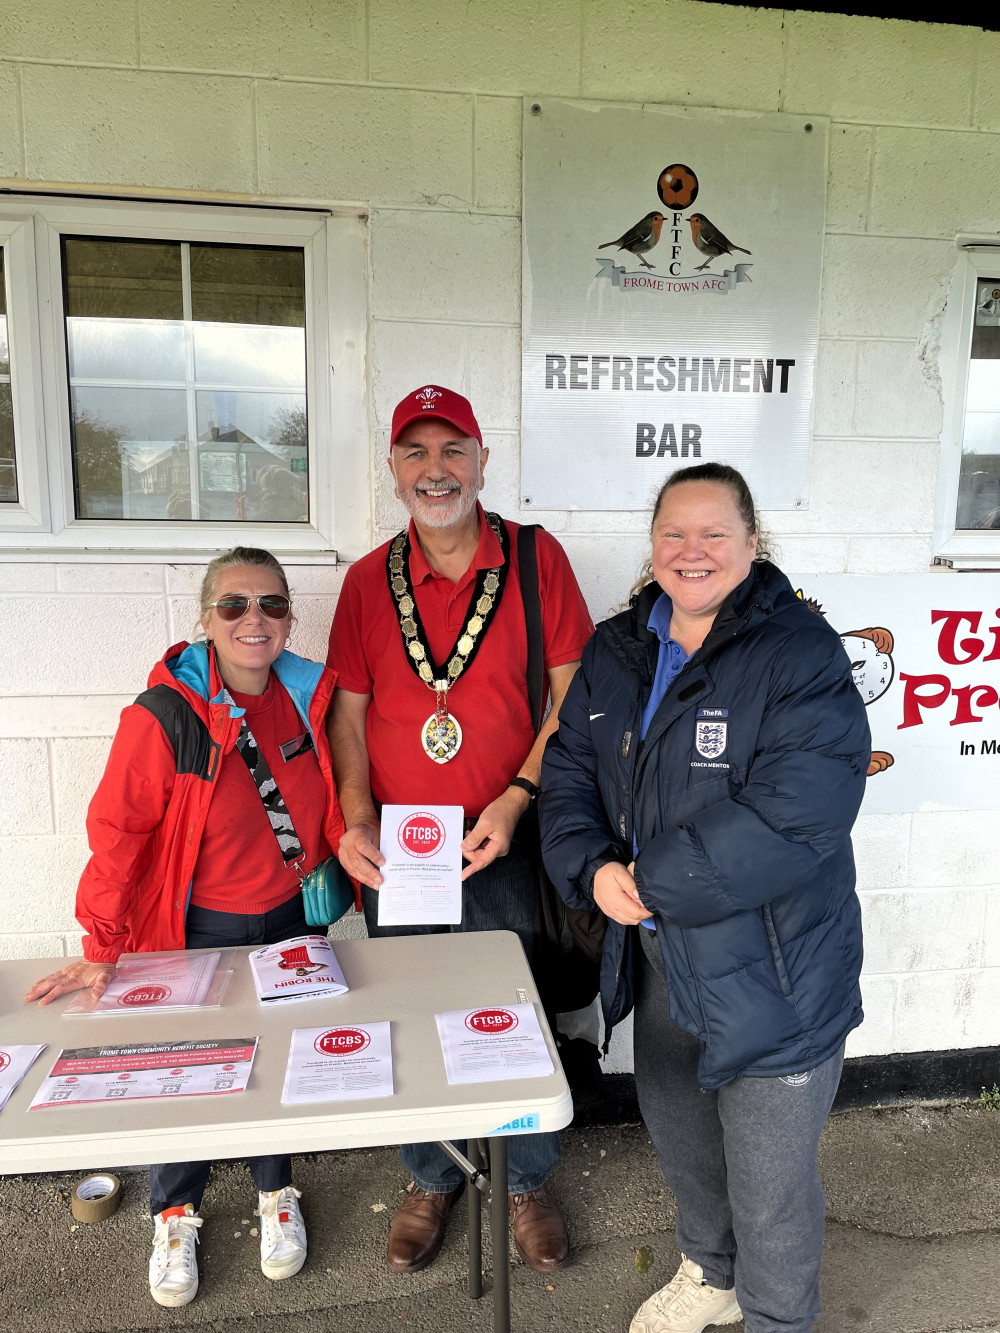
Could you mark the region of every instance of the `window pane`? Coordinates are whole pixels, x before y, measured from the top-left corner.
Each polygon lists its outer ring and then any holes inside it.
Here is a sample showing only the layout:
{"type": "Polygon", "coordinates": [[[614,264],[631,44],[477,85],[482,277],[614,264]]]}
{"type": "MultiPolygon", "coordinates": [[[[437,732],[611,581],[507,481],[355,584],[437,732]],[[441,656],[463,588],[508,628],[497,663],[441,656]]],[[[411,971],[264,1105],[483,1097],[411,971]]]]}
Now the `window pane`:
{"type": "Polygon", "coordinates": [[[198,380],[209,383],[226,382],[242,386],[305,387],[305,352],[304,329],[230,324],[194,324],[195,363],[198,380]]]}
{"type": "Polygon", "coordinates": [[[308,476],[305,395],[221,392],[198,392],[198,429],[202,500],[216,516],[257,521],[306,521],[308,517],[308,476]]]}
{"type": "Polygon", "coordinates": [[[165,520],[308,522],[308,487],[304,307],[304,255],[302,250],[71,238],[65,241],[68,358],[73,415],[78,517],[165,520]]]}
{"type": "Polygon", "coordinates": [[[67,316],[178,320],[183,318],[181,244],[98,238],[65,238],[63,242],[67,316]]]}
{"type": "Polygon", "coordinates": [[[301,250],[258,247],[190,245],[192,316],[195,321],[299,327],[304,326],[304,256],[301,250]]]}
{"type": "Polygon", "coordinates": [[[956,522],[956,528],[961,530],[1000,528],[1000,278],[979,278],[977,284],[971,354],[963,433],[963,452],[956,522]]]}
{"type": "Polygon", "coordinates": [[[0,380],[0,503],[9,503],[18,501],[13,424],[13,413],[10,383],[0,380]]]}
{"type": "Polygon", "coordinates": [[[185,395],[183,390],[104,388],[76,388],[72,395],[78,505],[77,513],[80,518],[166,518],[169,504],[190,511],[190,492],[185,395]]]}
{"type": "Polygon", "coordinates": [[[69,367],[71,379],[128,380],[168,380],[183,381],[185,377],[184,323],[153,320],[71,317],[67,321],[69,367]]]}
{"type": "Polygon", "coordinates": [[[7,324],[6,297],[4,257],[3,246],[0,246],[0,375],[10,375],[7,324]]]}
{"type": "Polygon", "coordinates": [[[4,259],[4,251],[0,246],[0,503],[17,502],[18,497],[13,422],[13,413],[8,345],[4,259]]]}

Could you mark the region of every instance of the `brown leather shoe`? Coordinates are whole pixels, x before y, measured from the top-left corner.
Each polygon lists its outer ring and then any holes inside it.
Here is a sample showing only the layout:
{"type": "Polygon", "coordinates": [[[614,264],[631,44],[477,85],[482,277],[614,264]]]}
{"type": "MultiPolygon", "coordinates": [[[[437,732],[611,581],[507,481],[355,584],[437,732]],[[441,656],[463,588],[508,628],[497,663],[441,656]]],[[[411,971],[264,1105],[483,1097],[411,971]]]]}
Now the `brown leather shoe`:
{"type": "Polygon", "coordinates": [[[521,1259],[536,1272],[547,1273],[561,1269],[569,1263],[569,1240],[565,1224],[558,1207],[545,1185],[536,1190],[507,1196],[512,1219],[515,1244],[521,1259]]]}
{"type": "Polygon", "coordinates": [[[430,1265],[440,1252],[444,1239],[447,1215],[461,1191],[462,1185],[449,1193],[429,1193],[411,1183],[406,1196],[392,1220],[386,1260],[390,1269],[400,1273],[416,1273],[430,1265]]]}

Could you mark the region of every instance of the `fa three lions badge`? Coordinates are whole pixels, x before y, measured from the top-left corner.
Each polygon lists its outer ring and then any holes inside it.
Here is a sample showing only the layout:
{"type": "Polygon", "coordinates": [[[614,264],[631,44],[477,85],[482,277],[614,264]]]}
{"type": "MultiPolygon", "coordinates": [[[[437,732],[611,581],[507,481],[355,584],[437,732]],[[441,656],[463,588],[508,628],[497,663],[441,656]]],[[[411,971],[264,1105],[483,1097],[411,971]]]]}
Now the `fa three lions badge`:
{"type": "Polygon", "coordinates": [[[718,760],[725,752],[728,741],[728,709],[711,709],[703,708],[697,710],[695,736],[695,747],[697,752],[704,760],[718,760]]]}

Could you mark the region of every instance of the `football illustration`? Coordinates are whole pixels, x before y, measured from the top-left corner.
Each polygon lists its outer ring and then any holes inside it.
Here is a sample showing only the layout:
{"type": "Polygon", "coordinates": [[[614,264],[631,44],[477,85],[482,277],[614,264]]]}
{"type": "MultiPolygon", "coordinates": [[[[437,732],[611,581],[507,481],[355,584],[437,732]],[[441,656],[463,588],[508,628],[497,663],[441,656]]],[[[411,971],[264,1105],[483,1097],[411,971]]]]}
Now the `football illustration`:
{"type": "Polygon", "coordinates": [[[660,199],[667,208],[673,210],[683,210],[694,204],[699,192],[699,184],[697,176],[691,168],[683,164],[673,164],[664,168],[658,179],[657,190],[660,199]]]}

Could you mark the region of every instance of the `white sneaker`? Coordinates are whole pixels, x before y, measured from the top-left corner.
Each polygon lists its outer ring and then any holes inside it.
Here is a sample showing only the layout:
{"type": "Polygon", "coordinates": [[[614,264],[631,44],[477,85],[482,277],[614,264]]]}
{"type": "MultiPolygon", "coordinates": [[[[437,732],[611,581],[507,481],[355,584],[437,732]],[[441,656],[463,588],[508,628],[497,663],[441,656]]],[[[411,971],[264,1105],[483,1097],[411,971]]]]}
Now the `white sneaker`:
{"type": "Polygon", "coordinates": [[[289,1277],[300,1271],[306,1259],[307,1243],[305,1227],[298,1202],[302,1193],[290,1185],[276,1192],[259,1192],[261,1270],[266,1277],[277,1280],[289,1277]]]}
{"type": "Polygon", "coordinates": [[[196,1250],[198,1240],[197,1229],[202,1226],[203,1220],[190,1205],[166,1209],[156,1216],[152,1252],[149,1264],[149,1283],[151,1296],[159,1305],[169,1307],[183,1306],[192,1301],[197,1293],[199,1283],[196,1250]]]}
{"type": "Polygon", "coordinates": [[[709,1326],[738,1323],[743,1317],[733,1290],[720,1290],[705,1284],[702,1268],[682,1255],[682,1263],[674,1277],[666,1286],[651,1296],[640,1308],[631,1322],[629,1333],[700,1333],[709,1326]]]}

